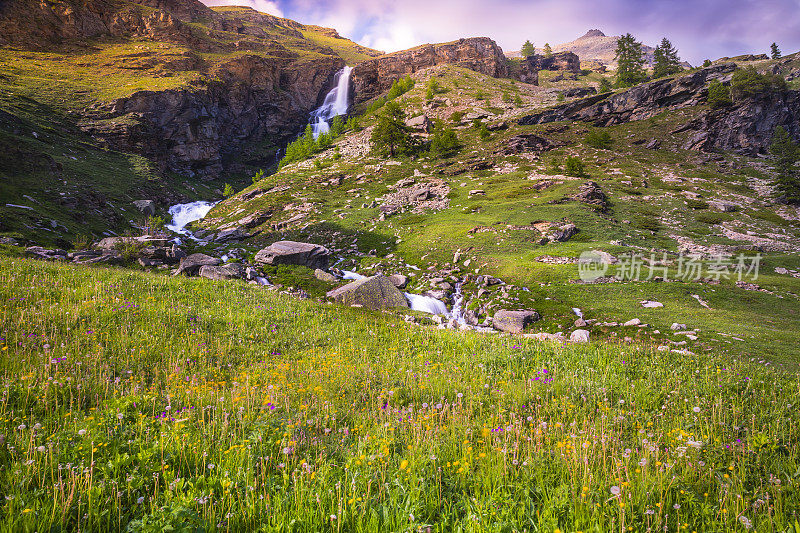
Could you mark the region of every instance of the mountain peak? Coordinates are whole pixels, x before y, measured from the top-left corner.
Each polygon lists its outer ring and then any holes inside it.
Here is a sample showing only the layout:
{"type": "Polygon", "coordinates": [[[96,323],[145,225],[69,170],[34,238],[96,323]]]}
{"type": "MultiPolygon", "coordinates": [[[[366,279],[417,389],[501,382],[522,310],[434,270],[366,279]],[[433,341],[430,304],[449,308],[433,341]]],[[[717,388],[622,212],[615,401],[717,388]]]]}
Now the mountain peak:
{"type": "Polygon", "coordinates": [[[602,37],[606,37],[606,36],[601,30],[595,29],[590,29],[586,34],[581,37],[582,38],[602,37]]]}

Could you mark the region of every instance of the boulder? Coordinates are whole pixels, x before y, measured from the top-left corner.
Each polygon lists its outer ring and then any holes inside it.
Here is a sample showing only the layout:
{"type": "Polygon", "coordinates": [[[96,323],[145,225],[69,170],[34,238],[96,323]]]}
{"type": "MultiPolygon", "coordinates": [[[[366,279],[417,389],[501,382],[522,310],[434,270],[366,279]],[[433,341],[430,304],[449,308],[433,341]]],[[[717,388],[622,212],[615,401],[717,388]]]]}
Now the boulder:
{"type": "Polygon", "coordinates": [[[147,216],[154,216],[156,211],[156,205],[154,201],[150,200],[138,200],[131,203],[144,215],[147,216]]]}
{"type": "Polygon", "coordinates": [[[323,270],[318,268],[319,269],[315,269],[314,274],[316,278],[322,281],[330,283],[334,283],[338,281],[336,277],[332,274],[323,270]]]}
{"type": "Polygon", "coordinates": [[[573,198],[582,203],[595,206],[603,211],[607,209],[608,205],[606,196],[598,184],[593,181],[589,181],[579,187],[579,191],[573,198]]]}
{"type": "Polygon", "coordinates": [[[102,250],[109,250],[116,249],[121,243],[128,242],[141,244],[145,246],[164,247],[168,245],[168,238],[145,235],[146,236],[132,237],[108,237],[101,240],[93,246],[102,250]]]}
{"type": "Polygon", "coordinates": [[[322,246],[313,244],[291,241],[279,241],[257,252],[255,259],[256,262],[272,265],[299,265],[314,269],[327,269],[330,253],[328,249],[322,246]]]}
{"type": "Polygon", "coordinates": [[[559,242],[565,242],[573,236],[579,232],[578,228],[573,224],[567,224],[557,228],[553,230],[550,237],[552,241],[559,242]]]}
{"type": "Polygon", "coordinates": [[[578,329],[573,331],[570,335],[570,341],[577,343],[588,343],[590,340],[590,334],[588,330],[582,329],[578,329]]]}
{"type": "Polygon", "coordinates": [[[381,274],[356,281],[328,292],[327,296],[344,305],[357,305],[374,310],[398,307],[405,308],[409,307],[408,301],[401,291],[386,277],[381,274]]]}
{"type": "Polygon", "coordinates": [[[395,286],[400,289],[404,288],[408,282],[408,277],[404,275],[400,274],[393,274],[388,277],[391,282],[395,286]]]}
{"type": "Polygon", "coordinates": [[[199,276],[205,278],[215,280],[220,280],[241,279],[245,278],[245,267],[238,263],[229,263],[221,266],[205,265],[201,266],[199,270],[199,276]]]}
{"type": "Polygon", "coordinates": [[[215,258],[201,253],[195,253],[181,259],[179,266],[174,275],[179,275],[181,274],[189,276],[197,275],[202,266],[219,266],[222,262],[219,258],[215,258]]]}
{"type": "Polygon", "coordinates": [[[410,128],[416,130],[421,131],[425,133],[430,133],[433,129],[434,125],[432,121],[425,115],[420,115],[406,120],[405,124],[410,128]]]}
{"type": "Polygon", "coordinates": [[[250,234],[245,231],[241,228],[234,228],[232,229],[226,229],[219,232],[214,239],[217,242],[230,242],[242,240],[250,237],[250,234]]]}
{"type": "Polygon", "coordinates": [[[626,327],[638,326],[642,324],[641,320],[637,318],[634,318],[622,324],[625,328],[626,327]]]}
{"type": "Polygon", "coordinates": [[[722,212],[735,212],[740,208],[736,205],[724,201],[716,200],[708,200],[707,203],[715,210],[722,212]]]}
{"type": "Polygon", "coordinates": [[[663,307],[663,303],[655,301],[646,300],[640,302],[643,307],[646,308],[659,308],[663,307]]]}
{"type": "Polygon", "coordinates": [[[538,320],[541,318],[538,312],[532,310],[520,311],[499,310],[494,315],[492,321],[494,327],[499,330],[510,333],[522,334],[525,326],[538,320]]]}

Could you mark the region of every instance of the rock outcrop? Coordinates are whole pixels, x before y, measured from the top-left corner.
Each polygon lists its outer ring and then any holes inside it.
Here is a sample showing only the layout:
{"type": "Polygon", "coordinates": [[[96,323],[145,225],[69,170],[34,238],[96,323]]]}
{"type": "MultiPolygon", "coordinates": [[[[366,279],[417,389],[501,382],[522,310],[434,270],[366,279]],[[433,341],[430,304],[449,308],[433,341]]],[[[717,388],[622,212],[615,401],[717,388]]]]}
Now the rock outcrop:
{"type": "Polygon", "coordinates": [[[772,139],[776,127],[783,126],[794,140],[800,141],[800,90],[768,92],[744,101],[734,106],[709,111],[672,133],[687,131],[693,132],[683,148],[707,151],[719,150],[736,152],[745,155],[753,156],[767,151],[772,139]]]}
{"type": "Polygon", "coordinates": [[[569,51],[555,53],[549,56],[535,54],[521,60],[518,67],[519,71],[514,73],[514,77],[525,83],[538,84],[538,74],[540,70],[563,71],[577,73],[581,70],[579,56],[569,51]]]}
{"type": "Polygon", "coordinates": [[[421,69],[441,64],[452,64],[473,70],[492,77],[501,77],[507,74],[507,63],[501,48],[491,39],[483,37],[476,37],[440,44],[427,44],[408,50],[389,54],[365,61],[355,66],[351,75],[351,83],[353,90],[355,103],[367,101],[389,90],[394,81],[404,76],[412,74],[421,69]]]}
{"type": "Polygon", "coordinates": [[[307,119],[309,112],[316,106],[320,94],[327,91],[334,73],[344,65],[344,60],[331,56],[324,56],[298,65],[289,58],[276,58],[250,54],[238,57],[216,68],[213,75],[215,79],[202,87],[154,91],[141,91],[101,107],[95,120],[84,121],[82,129],[117,149],[140,153],[160,163],[163,169],[189,176],[216,176],[223,170],[226,157],[241,149],[247,143],[266,138],[284,138],[294,133],[307,119]]]}
{"type": "Polygon", "coordinates": [[[598,126],[610,126],[634,120],[647,119],[669,109],[674,109],[696,105],[703,102],[707,95],[707,83],[712,80],[724,80],[737,68],[732,62],[706,68],[684,76],[657,80],[637,86],[620,93],[605,93],[555,107],[539,113],[525,116],[518,121],[522,125],[531,125],[566,120],[577,120],[591,122],[598,126]]]}
{"type": "Polygon", "coordinates": [[[390,279],[382,275],[377,275],[356,281],[328,292],[327,296],[342,304],[349,305],[357,305],[375,310],[398,307],[405,308],[409,307],[408,302],[400,290],[394,285],[390,279]]]}

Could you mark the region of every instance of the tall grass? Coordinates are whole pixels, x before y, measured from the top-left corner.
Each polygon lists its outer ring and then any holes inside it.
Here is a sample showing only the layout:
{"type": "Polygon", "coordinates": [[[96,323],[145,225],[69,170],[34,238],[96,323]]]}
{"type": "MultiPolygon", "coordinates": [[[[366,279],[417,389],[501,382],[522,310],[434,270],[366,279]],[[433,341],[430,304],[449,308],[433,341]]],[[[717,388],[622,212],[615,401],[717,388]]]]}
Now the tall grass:
{"type": "Polygon", "coordinates": [[[663,354],[644,346],[571,346],[414,327],[388,315],[293,299],[243,283],[177,279],[110,269],[97,269],[0,258],[0,387],[0,484],[3,531],[101,530],[258,531],[789,531],[798,527],[800,464],[798,451],[800,390],[798,376],[757,363],[706,355],[663,354]]]}

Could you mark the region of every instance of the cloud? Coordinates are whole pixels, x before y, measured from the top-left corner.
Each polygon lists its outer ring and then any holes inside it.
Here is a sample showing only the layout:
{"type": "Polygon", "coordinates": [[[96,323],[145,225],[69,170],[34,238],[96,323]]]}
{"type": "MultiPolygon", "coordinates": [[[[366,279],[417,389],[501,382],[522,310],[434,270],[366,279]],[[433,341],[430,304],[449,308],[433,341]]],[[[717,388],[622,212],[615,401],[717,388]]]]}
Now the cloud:
{"type": "MultiPolygon", "coordinates": [[[[408,48],[424,43],[450,41],[461,37],[484,36],[494,38],[504,50],[517,50],[527,38],[540,46],[547,42],[554,44],[571,41],[592,28],[602,29],[608,36],[630,32],[647,44],[656,45],[666,35],[679,50],[683,58],[693,63],[726,55],[767,52],[771,42],[777,41],[785,53],[800,50],[800,0],[627,0],[402,0],[249,0],[249,5],[264,4],[299,22],[333,27],[343,35],[367,46],[389,52],[408,48]]],[[[209,2],[237,3],[237,0],[209,0],[209,2]]]]}
{"type": "Polygon", "coordinates": [[[203,0],[203,3],[209,6],[221,6],[226,5],[251,7],[257,11],[280,17],[284,17],[284,14],[277,1],[269,0],[203,0]]]}

